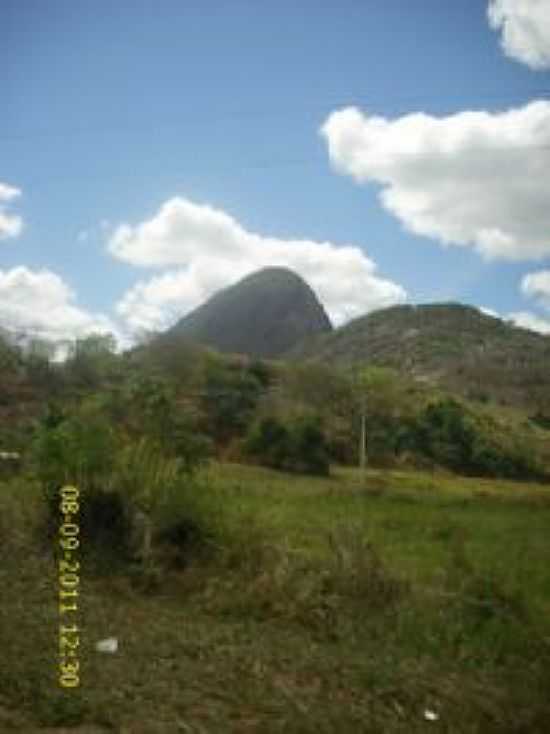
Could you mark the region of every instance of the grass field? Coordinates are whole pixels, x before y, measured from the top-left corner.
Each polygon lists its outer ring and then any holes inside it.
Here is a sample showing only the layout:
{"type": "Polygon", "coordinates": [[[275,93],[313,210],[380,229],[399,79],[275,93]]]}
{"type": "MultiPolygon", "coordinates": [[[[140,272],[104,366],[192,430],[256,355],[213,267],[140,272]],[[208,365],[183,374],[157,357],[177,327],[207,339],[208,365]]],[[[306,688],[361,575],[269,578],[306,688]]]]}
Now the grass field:
{"type": "Polygon", "coordinates": [[[550,731],[550,486],[460,478],[440,474],[335,469],[329,479],[302,478],[248,466],[214,464],[206,473],[200,507],[217,529],[217,554],[192,559],[184,569],[157,563],[157,585],[146,588],[128,569],[114,565],[111,573],[98,575],[84,565],[81,574],[81,687],[66,691],[57,686],[57,572],[51,548],[39,534],[43,510],[38,488],[31,481],[0,482],[0,542],[2,546],[0,622],[0,731],[119,732],[129,734],[271,732],[290,734],[443,732],[541,734],[550,731]],[[119,651],[112,655],[97,653],[95,642],[110,635],[119,638],[119,651]]]}

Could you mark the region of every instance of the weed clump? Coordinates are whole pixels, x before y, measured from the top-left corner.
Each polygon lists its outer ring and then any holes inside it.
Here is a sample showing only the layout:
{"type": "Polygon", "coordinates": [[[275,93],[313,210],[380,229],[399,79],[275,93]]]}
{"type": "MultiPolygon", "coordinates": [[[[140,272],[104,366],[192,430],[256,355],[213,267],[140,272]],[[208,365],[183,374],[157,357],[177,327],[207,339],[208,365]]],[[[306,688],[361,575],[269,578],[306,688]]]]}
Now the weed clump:
{"type": "Polygon", "coordinates": [[[242,536],[240,545],[232,548],[232,568],[224,578],[224,593],[218,594],[214,604],[220,613],[251,617],[258,620],[298,625],[320,641],[331,642],[352,638],[362,624],[370,623],[380,615],[394,612],[407,589],[407,585],[390,572],[371,543],[363,537],[359,529],[339,528],[328,534],[324,555],[314,558],[291,547],[288,542],[275,544],[253,532],[247,532],[242,536]]]}

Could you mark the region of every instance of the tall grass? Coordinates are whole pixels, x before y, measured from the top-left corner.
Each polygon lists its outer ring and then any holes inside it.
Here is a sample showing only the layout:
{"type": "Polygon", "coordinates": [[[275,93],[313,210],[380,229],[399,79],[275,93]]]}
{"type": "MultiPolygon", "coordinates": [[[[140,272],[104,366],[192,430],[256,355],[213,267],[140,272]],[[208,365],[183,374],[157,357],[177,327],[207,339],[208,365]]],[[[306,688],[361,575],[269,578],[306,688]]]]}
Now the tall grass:
{"type": "Polygon", "coordinates": [[[330,479],[305,479],[251,467],[215,466],[201,477],[181,483],[159,504],[152,553],[158,572],[157,586],[135,584],[126,567],[110,578],[96,577],[87,566],[82,578],[82,690],[70,698],[55,683],[55,568],[47,555],[28,555],[41,505],[35,485],[0,485],[0,542],[7,544],[0,575],[4,590],[0,644],[5,662],[0,668],[0,729],[30,732],[37,726],[93,724],[112,731],[161,732],[288,732],[294,734],[345,732],[421,733],[429,729],[458,734],[546,734],[550,727],[550,551],[547,541],[550,506],[545,503],[547,488],[466,480],[424,474],[336,471],[330,479]],[[119,637],[119,653],[109,657],[95,652],[94,641],[112,635],[119,637]],[[424,719],[426,708],[438,713],[437,723],[424,719]]]}

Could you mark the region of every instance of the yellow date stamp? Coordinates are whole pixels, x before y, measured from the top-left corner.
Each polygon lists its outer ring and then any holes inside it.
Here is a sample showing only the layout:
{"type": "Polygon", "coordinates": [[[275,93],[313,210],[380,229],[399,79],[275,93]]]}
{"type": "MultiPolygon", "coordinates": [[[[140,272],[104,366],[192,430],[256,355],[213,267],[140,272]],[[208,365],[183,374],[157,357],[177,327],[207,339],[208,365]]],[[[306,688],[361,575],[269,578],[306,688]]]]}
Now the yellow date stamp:
{"type": "Polygon", "coordinates": [[[80,546],[78,517],[79,507],[79,491],[77,487],[66,485],[61,488],[59,506],[61,518],[58,540],[61,551],[58,562],[59,600],[59,685],[66,688],[74,688],[80,686],[78,650],[80,643],[78,620],[78,608],[80,576],[80,565],[78,554],[80,546]]]}

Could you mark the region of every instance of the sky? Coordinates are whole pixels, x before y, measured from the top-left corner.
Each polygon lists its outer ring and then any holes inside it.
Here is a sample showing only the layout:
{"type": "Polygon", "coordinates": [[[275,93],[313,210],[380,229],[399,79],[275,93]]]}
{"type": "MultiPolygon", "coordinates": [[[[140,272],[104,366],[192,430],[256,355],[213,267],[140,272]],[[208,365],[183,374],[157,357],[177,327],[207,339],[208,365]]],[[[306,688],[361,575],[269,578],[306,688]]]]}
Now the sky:
{"type": "Polygon", "coordinates": [[[400,303],[463,302],[542,333],[550,333],[550,0],[398,0],[280,1],[224,0],[2,0],[0,7],[0,327],[60,341],[110,331],[124,348],[148,332],[165,329],[217,291],[259,268],[271,265],[292,267],[314,288],[335,326],[373,310],[400,303]]]}

